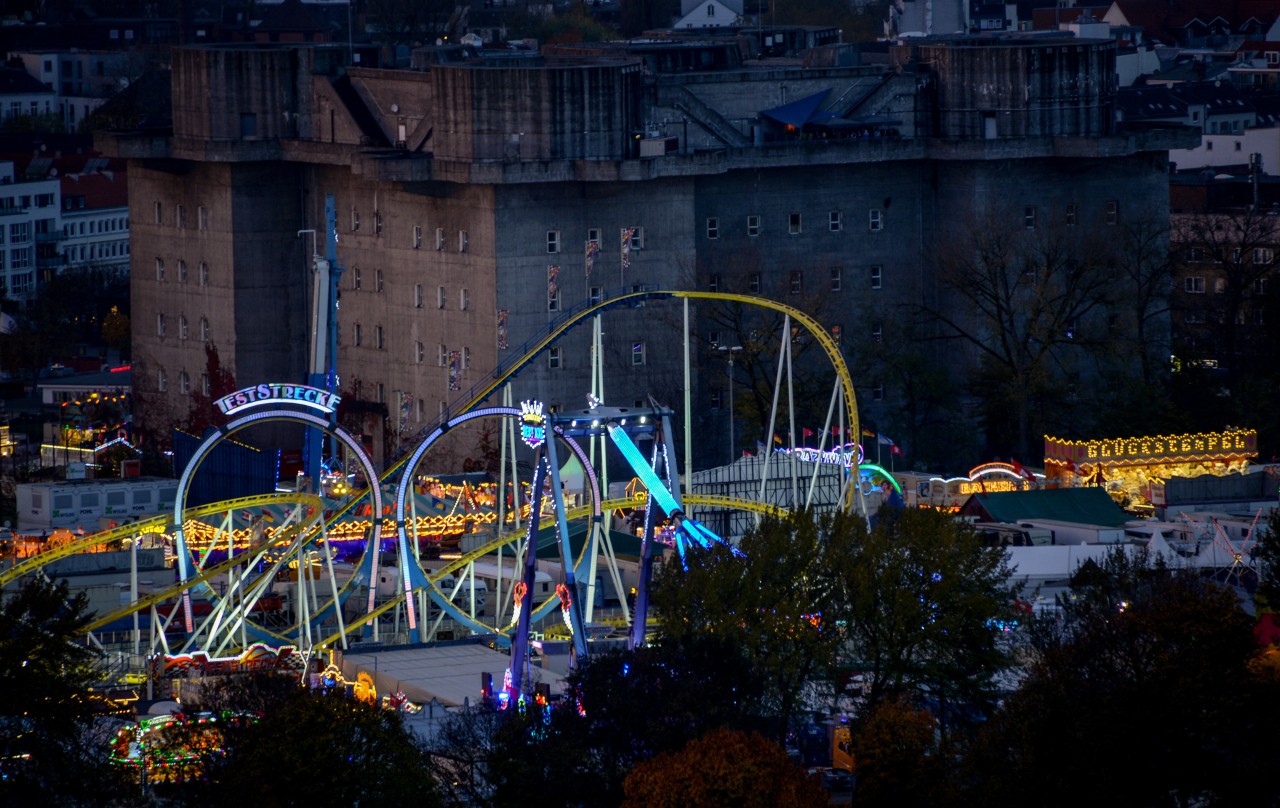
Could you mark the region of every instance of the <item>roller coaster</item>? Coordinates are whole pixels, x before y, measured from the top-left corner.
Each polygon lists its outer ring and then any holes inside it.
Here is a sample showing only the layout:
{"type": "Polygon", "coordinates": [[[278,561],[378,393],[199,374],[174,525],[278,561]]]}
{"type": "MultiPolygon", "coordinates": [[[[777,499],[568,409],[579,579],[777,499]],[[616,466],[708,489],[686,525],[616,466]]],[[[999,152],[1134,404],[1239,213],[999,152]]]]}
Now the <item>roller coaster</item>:
{"type": "MultiPolygon", "coordinates": [[[[1,586],[67,557],[103,546],[134,546],[149,532],[171,535],[177,580],[142,594],[137,587],[135,568],[128,602],[93,619],[89,639],[100,644],[97,633],[133,618],[132,645],[135,655],[202,651],[214,656],[236,653],[255,643],[296,646],[305,652],[363,641],[422,641],[438,638],[447,619],[450,630],[489,635],[512,650],[514,671],[521,669],[532,627],[559,607],[578,655],[587,653],[598,559],[603,558],[616,595],[624,591],[605,516],[618,511],[644,512],[635,603],[618,597],[618,619],[632,645],[645,642],[647,577],[661,532],[681,557],[719,539],[690,516],[700,506],[768,513],[778,509],[756,500],[681,494],[669,408],[616,409],[596,401],[577,413],[542,413],[540,404],[481,406],[565,333],[613,308],[660,300],[708,300],[763,307],[785,315],[781,360],[789,361],[791,324],[804,328],[826,353],[836,375],[827,428],[837,413],[843,434],[860,433],[853,382],[835,338],[816,320],[790,305],[749,295],[672,290],[624,290],[570,310],[515,351],[513,357],[452,403],[411,449],[379,475],[357,441],[337,424],[336,395],[303,385],[258,385],[220,403],[228,422],[206,438],[183,471],[173,512],[78,538],[0,571],[1,586]],[[492,539],[424,566],[420,510],[441,503],[423,492],[418,466],[432,445],[455,427],[476,418],[496,418],[519,428],[535,455],[527,505],[521,502],[519,482],[498,491],[492,539]],[[337,503],[316,494],[284,492],[186,508],[187,489],[212,447],[243,429],[269,421],[290,421],[328,433],[356,458],[368,486],[337,503]],[[590,458],[576,439],[611,439],[645,488],[633,497],[604,499],[590,458]],[[566,503],[559,478],[563,445],[585,470],[584,505],[566,503]],[[534,592],[538,550],[559,545],[561,582],[551,592],[534,592]],[[496,559],[496,600],[488,615],[476,596],[476,566],[496,559]],[[337,533],[361,535],[355,560],[339,558],[337,533]],[[265,610],[282,579],[290,583],[290,610],[265,610]],[[569,538],[569,524],[586,520],[587,532],[575,551],[569,538]],[[632,439],[637,435],[654,443],[647,457],[632,439]],[[395,505],[382,503],[385,490],[395,505]],[[465,581],[468,594],[457,602],[465,581]]],[[[841,494],[841,506],[852,507],[856,497],[841,494]]]]}

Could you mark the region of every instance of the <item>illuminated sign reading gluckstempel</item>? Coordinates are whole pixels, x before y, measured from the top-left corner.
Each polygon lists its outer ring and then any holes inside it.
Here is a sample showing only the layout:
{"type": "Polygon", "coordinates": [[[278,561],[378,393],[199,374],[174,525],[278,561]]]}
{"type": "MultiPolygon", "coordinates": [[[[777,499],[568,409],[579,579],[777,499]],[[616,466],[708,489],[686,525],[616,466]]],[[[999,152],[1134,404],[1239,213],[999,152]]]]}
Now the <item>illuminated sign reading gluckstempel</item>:
{"type": "Polygon", "coordinates": [[[216,405],[223,414],[230,415],[244,408],[265,404],[291,404],[311,407],[327,413],[335,412],[341,397],[327,391],[305,385],[274,384],[260,384],[239,390],[215,401],[216,405]]]}

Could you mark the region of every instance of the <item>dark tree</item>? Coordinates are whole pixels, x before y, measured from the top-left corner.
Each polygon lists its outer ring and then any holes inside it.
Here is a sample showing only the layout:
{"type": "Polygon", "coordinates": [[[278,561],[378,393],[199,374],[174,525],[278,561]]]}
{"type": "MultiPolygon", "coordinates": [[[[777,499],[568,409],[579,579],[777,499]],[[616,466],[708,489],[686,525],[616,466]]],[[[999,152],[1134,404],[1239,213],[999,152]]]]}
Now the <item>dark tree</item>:
{"type": "Polygon", "coordinates": [[[944,787],[943,768],[938,758],[937,742],[938,732],[937,721],[929,711],[917,707],[904,699],[881,702],[874,708],[863,723],[855,742],[855,763],[857,774],[856,804],[860,806],[935,805],[948,803],[944,787]]]}
{"type": "Polygon", "coordinates": [[[1032,626],[1028,677],[984,730],[969,761],[973,804],[1041,804],[1221,805],[1276,804],[1280,789],[1272,777],[1260,776],[1280,750],[1275,728],[1279,692],[1275,678],[1255,669],[1260,653],[1252,634],[1252,619],[1239,608],[1235,594],[1194,575],[1118,552],[1102,564],[1090,565],[1074,578],[1073,597],[1063,599],[1061,613],[1040,618],[1032,626]]]}
{"type": "Polygon", "coordinates": [[[204,348],[206,359],[206,367],[204,372],[208,379],[209,386],[207,395],[203,389],[203,381],[191,392],[189,416],[183,428],[195,436],[203,436],[207,430],[218,425],[214,415],[217,411],[214,402],[237,389],[235,375],[222,364],[216,343],[206,342],[204,348]]]}
{"type": "Polygon", "coordinates": [[[98,655],[84,645],[85,627],[92,618],[84,593],[69,599],[66,583],[56,585],[42,578],[29,578],[0,604],[0,805],[29,805],[104,806],[136,796],[120,771],[109,766],[107,752],[112,730],[101,718],[104,701],[89,691],[98,678],[98,655]]]}
{"type": "Polygon", "coordinates": [[[933,321],[945,343],[976,358],[977,371],[968,381],[983,410],[989,450],[1001,455],[1035,456],[1045,433],[1070,428],[1072,415],[1085,404],[1068,393],[1110,348],[1107,313],[1117,291],[1101,242],[1087,235],[1092,229],[1051,225],[1037,220],[1034,208],[1019,214],[993,207],[958,225],[949,243],[937,248],[938,273],[945,295],[943,304],[920,303],[916,319],[933,321]],[[1025,222],[1023,227],[1009,226],[1011,221],[1025,222]]]}
{"type": "Polygon", "coordinates": [[[626,806],[653,808],[717,808],[730,805],[742,808],[772,808],[776,806],[791,806],[795,808],[819,808],[828,804],[827,796],[819,784],[789,759],[782,748],[758,733],[721,728],[696,739],[680,750],[666,753],[638,765],[626,781],[626,806]]]}
{"type": "Polygon", "coordinates": [[[1280,616],[1280,509],[1272,509],[1266,527],[1261,527],[1258,532],[1259,538],[1256,550],[1256,558],[1259,568],[1259,582],[1255,597],[1255,601],[1259,614],[1268,612],[1280,616]]]}
{"type": "MultiPolygon", "coordinates": [[[[536,705],[510,711],[501,721],[485,766],[467,763],[462,770],[488,772],[494,804],[512,804],[531,791],[538,793],[541,804],[613,806],[622,799],[624,781],[636,765],[659,754],[675,752],[703,733],[724,726],[746,729],[762,727],[762,687],[744,650],[725,638],[696,636],[669,640],[635,650],[608,653],[589,659],[583,667],[570,673],[565,701],[544,710],[536,705]]],[[[468,753],[458,749],[445,754],[451,768],[468,759],[468,753]]]]}
{"type": "Polygon", "coordinates": [[[226,734],[227,752],[224,763],[210,772],[210,804],[234,804],[249,795],[258,806],[339,805],[432,806],[441,804],[435,782],[429,771],[426,754],[400,715],[336,693],[315,693],[298,688],[258,721],[226,734]]]}
{"type": "Polygon", "coordinates": [[[437,38],[448,38],[454,31],[459,6],[452,0],[365,0],[365,12],[372,22],[372,30],[376,41],[388,45],[412,46],[433,44],[437,38]]]}
{"type": "Polygon", "coordinates": [[[996,699],[996,678],[1011,664],[1006,636],[997,626],[1013,621],[1016,590],[1008,584],[1009,572],[1002,550],[983,546],[967,527],[939,511],[907,510],[892,519],[882,519],[869,531],[843,530],[830,533],[842,545],[833,552],[833,574],[841,586],[840,609],[832,616],[847,626],[847,652],[868,674],[867,702],[870,706],[904,697],[929,707],[939,720],[944,742],[990,711],[996,699]]]}
{"type": "Polygon", "coordinates": [[[647,30],[670,27],[673,17],[679,14],[679,4],[670,0],[621,0],[619,32],[625,37],[635,36],[647,30]]]}
{"type": "Polygon", "coordinates": [[[747,651],[763,681],[762,707],[772,719],[771,735],[781,739],[806,705],[804,694],[812,682],[827,680],[841,639],[832,618],[836,611],[838,567],[831,554],[840,551],[832,536],[846,528],[846,520],[815,519],[805,511],[781,519],[768,517],[741,540],[739,555],[722,546],[689,555],[687,571],[674,556],[656,574],[652,592],[653,604],[662,617],[661,634],[664,642],[702,635],[715,635],[747,651]]]}

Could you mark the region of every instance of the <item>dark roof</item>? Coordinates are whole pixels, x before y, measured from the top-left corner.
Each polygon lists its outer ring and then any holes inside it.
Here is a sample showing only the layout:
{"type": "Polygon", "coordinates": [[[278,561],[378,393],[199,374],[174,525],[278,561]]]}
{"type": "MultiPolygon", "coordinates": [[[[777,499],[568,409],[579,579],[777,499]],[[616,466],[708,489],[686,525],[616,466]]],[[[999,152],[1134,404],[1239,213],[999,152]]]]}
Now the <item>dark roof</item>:
{"type": "Polygon", "coordinates": [[[1181,119],[1187,115],[1186,102],[1174,95],[1170,87],[1165,85],[1152,85],[1143,87],[1120,88],[1116,93],[1115,102],[1116,109],[1123,115],[1123,121],[1181,119]]]}
{"type": "Polygon", "coordinates": [[[1022,520],[1050,520],[1111,527],[1122,526],[1133,518],[1122,510],[1103,489],[1095,487],[1051,489],[974,494],[961,509],[961,513],[984,516],[984,521],[990,521],[1015,524],[1022,520]]]}
{"type": "Polygon", "coordinates": [[[56,387],[65,387],[111,389],[131,387],[131,370],[123,370],[115,372],[102,371],[74,374],[62,376],[42,378],[37,384],[37,388],[56,387]]]}
{"type": "Polygon", "coordinates": [[[1229,82],[1203,81],[1205,82],[1187,82],[1170,86],[1171,92],[1189,105],[1201,105],[1207,107],[1209,114],[1234,113],[1252,111],[1252,106],[1235,85],[1229,82]]]}
{"type": "Polygon", "coordinates": [[[152,131],[162,131],[171,127],[172,113],[172,92],[171,71],[167,69],[152,69],[145,72],[91,113],[90,117],[96,128],[131,131],[135,130],[152,131]]]}
{"type": "Polygon", "coordinates": [[[1153,81],[1173,83],[1189,83],[1211,81],[1226,78],[1229,68],[1232,66],[1230,62],[1218,60],[1191,60],[1183,59],[1166,68],[1162,69],[1149,78],[1153,81]]]}
{"type": "Polygon", "coordinates": [[[1108,6],[1081,7],[1056,7],[1035,9],[1032,14],[1032,29],[1037,30],[1057,30],[1060,24],[1086,21],[1101,21],[1108,10],[1108,6]]]}
{"type": "Polygon", "coordinates": [[[1260,127],[1272,127],[1280,125],[1280,93],[1256,93],[1248,97],[1256,112],[1256,125],[1260,127]]]}
{"type": "Polygon", "coordinates": [[[53,92],[37,79],[29,74],[25,69],[8,67],[0,67],[0,95],[37,94],[48,94],[53,92]]]}
{"type": "Polygon", "coordinates": [[[1253,95],[1246,96],[1231,82],[1196,81],[1173,84],[1156,84],[1118,89],[1115,101],[1117,109],[1121,111],[1126,121],[1143,120],[1160,120],[1185,117],[1189,106],[1202,106],[1206,108],[1206,116],[1254,112],[1253,95]]]}
{"type": "Polygon", "coordinates": [[[1234,0],[1227,2],[1220,0],[1115,0],[1115,5],[1129,22],[1145,29],[1149,38],[1176,41],[1178,32],[1194,25],[1204,25],[1220,20],[1231,33],[1247,33],[1268,27],[1280,13],[1280,5],[1273,0],[1234,0]]]}
{"type": "Polygon", "coordinates": [[[287,0],[264,14],[260,23],[254,30],[258,32],[317,33],[327,31],[327,26],[317,20],[300,0],[287,0]]]}
{"type": "Polygon", "coordinates": [[[126,207],[128,203],[127,181],[125,172],[117,173],[109,170],[85,173],[61,174],[61,192],[64,198],[81,196],[85,198],[85,208],[89,210],[116,207],[126,207]]]}

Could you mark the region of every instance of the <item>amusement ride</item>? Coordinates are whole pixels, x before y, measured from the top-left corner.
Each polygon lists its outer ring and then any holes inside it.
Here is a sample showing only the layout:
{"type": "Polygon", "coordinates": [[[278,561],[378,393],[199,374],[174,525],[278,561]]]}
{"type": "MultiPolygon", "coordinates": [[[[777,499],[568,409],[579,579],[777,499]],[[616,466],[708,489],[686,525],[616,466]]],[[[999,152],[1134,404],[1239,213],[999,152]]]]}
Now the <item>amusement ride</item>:
{"type": "MultiPolygon", "coordinates": [[[[784,315],[768,434],[773,435],[783,388],[790,394],[792,330],[804,329],[828,356],[835,378],[819,447],[799,450],[789,462],[793,503],[813,504],[818,461],[834,462],[844,476],[835,507],[861,507],[860,458],[853,444],[827,445],[830,436],[860,434],[854,386],[835,337],[805,312],[774,300],[734,293],[630,288],[601,296],[565,313],[457,399],[389,469],[378,470],[360,442],[338,422],[336,351],[338,266],[334,237],[325,238],[326,255],[313,257],[315,317],[306,385],[262,381],[215,401],[224,422],[209,432],[181,471],[173,511],[74,539],[0,571],[1,586],[63,558],[99,547],[122,546],[134,549],[128,594],[121,606],[92,620],[88,641],[133,660],[146,659],[153,677],[181,667],[193,658],[215,660],[268,650],[305,670],[319,651],[371,643],[423,643],[461,631],[491,637],[495,647],[510,648],[509,696],[528,691],[531,640],[549,615],[559,612],[576,660],[584,659],[601,630],[625,636],[628,646],[643,645],[649,628],[648,587],[654,562],[668,546],[681,558],[725,540],[695,518],[699,508],[736,509],[761,515],[780,510],[760,499],[692,495],[683,491],[676,461],[691,469],[689,304],[697,299],[758,306],[784,315]],[[603,402],[602,318],[609,310],[657,300],[679,301],[685,314],[683,458],[678,458],[673,410],[651,397],[648,407],[618,408],[603,402]],[[213,450],[249,428],[280,422],[305,428],[306,488],[189,506],[192,482],[213,450]],[[590,322],[594,326],[592,388],[583,409],[552,412],[540,401],[513,401],[510,380],[571,329],[590,322]],[[501,453],[499,483],[455,483],[435,477],[424,465],[432,448],[452,430],[480,418],[499,422],[501,453]],[[596,624],[597,583],[606,576],[616,595],[626,590],[611,539],[610,516],[622,512],[641,514],[639,573],[628,597],[618,597],[616,625],[596,624]],[[136,549],[159,534],[174,557],[175,581],[141,591],[136,549]],[[608,498],[607,446],[613,448],[637,483],[625,498],[608,498]],[[539,587],[537,559],[543,546],[559,550],[559,581],[539,587]],[[562,472],[570,458],[583,470],[581,492],[568,498],[562,472]],[[423,552],[445,533],[466,539],[448,553],[423,552]],[[807,450],[815,468],[805,496],[799,468],[807,450]],[[479,568],[493,569],[484,592],[476,575],[479,568]],[[587,527],[575,547],[570,528],[583,521],[587,527]],[[521,463],[533,473],[521,482],[521,463]]],[[[335,233],[332,198],[327,205],[328,235],[335,233]]]]}

